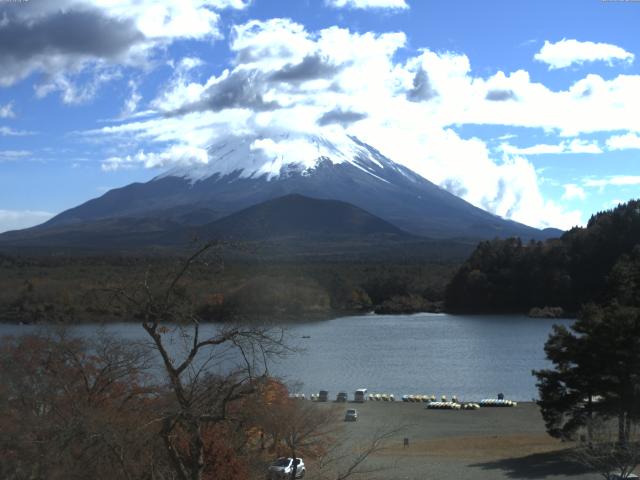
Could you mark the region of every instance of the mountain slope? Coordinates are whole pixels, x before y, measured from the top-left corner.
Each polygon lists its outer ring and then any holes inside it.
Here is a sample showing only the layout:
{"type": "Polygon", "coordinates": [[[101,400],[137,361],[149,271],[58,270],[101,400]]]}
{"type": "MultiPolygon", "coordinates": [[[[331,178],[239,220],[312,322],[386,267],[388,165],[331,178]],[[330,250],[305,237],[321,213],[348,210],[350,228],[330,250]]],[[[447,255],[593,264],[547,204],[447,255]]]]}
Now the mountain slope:
{"type": "Polygon", "coordinates": [[[155,218],[135,217],[111,218],[39,229],[31,229],[26,232],[11,232],[0,236],[0,250],[28,253],[67,253],[71,254],[122,253],[144,254],[189,252],[197,245],[209,240],[226,240],[232,242],[226,254],[229,258],[285,261],[298,260],[399,262],[461,260],[471,252],[476,243],[450,240],[437,241],[411,235],[357,207],[341,201],[316,199],[292,194],[258,204],[211,223],[200,226],[186,226],[169,221],[159,221],[155,218]]]}
{"type": "Polygon", "coordinates": [[[91,246],[102,248],[113,246],[130,248],[145,245],[168,246],[180,246],[188,243],[195,237],[203,240],[218,239],[231,239],[241,241],[275,240],[336,241],[363,239],[372,236],[384,236],[390,240],[414,241],[423,239],[411,235],[357,207],[342,201],[314,199],[297,194],[290,194],[252,206],[213,222],[198,226],[188,225],[168,220],[159,220],[154,217],[120,217],[51,226],[45,228],[8,232],[0,237],[0,244],[20,242],[24,246],[34,246],[47,245],[72,247],[91,246]]]}
{"type": "Polygon", "coordinates": [[[235,238],[245,240],[280,239],[291,238],[295,239],[333,237],[361,237],[371,235],[385,235],[394,236],[400,239],[410,239],[410,235],[391,224],[359,208],[344,202],[333,200],[319,200],[296,194],[289,194],[248,208],[196,229],[202,238],[235,238]]]}
{"type": "Polygon", "coordinates": [[[136,183],[110,191],[99,197],[62,213],[38,227],[0,236],[0,241],[15,241],[41,235],[45,232],[61,232],[87,228],[96,221],[102,226],[118,220],[120,229],[128,222],[136,230],[134,219],[142,218],[159,229],[172,230],[177,227],[204,225],[261,202],[291,194],[350,203],[409,233],[437,239],[455,238],[478,239],[514,236],[539,239],[559,235],[559,231],[540,230],[495,216],[470,204],[439,187],[407,168],[392,161],[373,148],[352,137],[333,139],[308,136],[299,139],[278,139],[297,147],[273,153],[267,150],[275,144],[259,138],[233,137],[211,147],[209,164],[176,168],[145,183],[136,183]]]}

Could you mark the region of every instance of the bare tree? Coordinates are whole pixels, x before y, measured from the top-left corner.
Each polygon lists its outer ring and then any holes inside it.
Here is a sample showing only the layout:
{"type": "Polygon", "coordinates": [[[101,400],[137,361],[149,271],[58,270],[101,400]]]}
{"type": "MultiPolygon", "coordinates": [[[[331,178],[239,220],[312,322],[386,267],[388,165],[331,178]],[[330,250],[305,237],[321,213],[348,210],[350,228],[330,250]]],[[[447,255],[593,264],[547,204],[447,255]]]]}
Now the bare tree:
{"type": "MultiPolygon", "coordinates": [[[[271,449],[275,452],[289,456],[294,460],[302,456],[315,458],[322,457],[331,443],[333,443],[338,424],[337,420],[338,414],[335,408],[327,407],[285,397],[282,401],[270,405],[262,411],[260,421],[262,428],[272,440],[271,449]]],[[[291,479],[296,478],[298,465],[295,460],[291,472],[291,479]]]]}
{"type": "MultiPolygon", "coordinates": [[[[188,293],[189,270],[197,262],[206,260],[205,254],[216,253],[217,244],[208,243],[182,262],[176,271],[158,281],[148,272],[143,281],[133,288],[117,290],[117,297],[125,302],[131,314],[140,320],[160,357],[174,401],[160,416],[161,427],[160,433],[176,477],[181,480],[202,480],[207,463],[215,463],[215,459],[209,458],[213,453],[206,448],[205,429],[230,419],[230,405],[253,394],[259,384],[267,378],[269,358],[287,353],[282,332],[253,325],[209,325],[206,331],[188,293]]],[[[207,478],[218,478],[215,471],[210,471],[207,478]]]]}
{"type": "Polygon", "coordinates": [[[397,436],[406,427],[391,427],[377,430],[367,442],[360,446],[354,446],[352,439],[345,439],[332,445],[320,459],[318,466],[320,471],[327,472],[321,475],[321,479],[332,480],[363,479],[370,480],[382,472],[393,467],[388,465],[384,467],[378,466],[371,466],[369,461],[372,456],[383,450],[390,439],[397,436]]]}
{"type": "MultiPolygon", "coordinates": [[[[284,424],[283,438],[285,443],[291,454],[291,457],[295,460],[302,451],[314,450],[312,453],[316,455],[324,450],[332,432],[335,431],[335,427],[336,413],[334,409],[324,408],[319,408],[315,405],[305,402],[295,401],[284,424]]],[[[297,474],[297,465],[294,460],[294,464],[291,473],[291,480],[295,479],[297,474]]]]}

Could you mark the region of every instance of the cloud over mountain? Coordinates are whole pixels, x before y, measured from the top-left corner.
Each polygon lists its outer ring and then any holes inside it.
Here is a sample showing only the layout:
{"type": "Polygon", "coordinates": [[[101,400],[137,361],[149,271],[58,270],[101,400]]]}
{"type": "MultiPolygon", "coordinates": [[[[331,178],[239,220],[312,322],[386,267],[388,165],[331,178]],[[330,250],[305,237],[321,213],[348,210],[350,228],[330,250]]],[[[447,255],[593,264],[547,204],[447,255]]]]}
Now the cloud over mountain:
{"type": "Polygon", "coordinates": [[[336,108],[323,114],[318,120],[318,125],[323,126],[334,124],[338,124],[346,127],[352,123],[368,118],[366,113],[343,110],[336,108]]]}
{"type": "MultiPolygon", "coordinates": [[[[164,116],[106,127],[91,134],[130,137],[145,145],[145,154],[170,164],[170,149],[202,152],[216,140],[233,132],[271,139],[273,155],[284,149],[291,154],[293,148],[308,150],[298,138],[319,130],[344,130],[379,148],[383,153],[473,203],[500,215],[537,226],[568,226],[579,223],[579,212],[569,211],[542,198],[535,169],[522,155],[539,153],[536,149],[491,150],[484,140],[461,135],[455,126],[467,124],[544,128],[570,137],[588,132],[636,129],[638,124],[631,117],[628,103],[636,101],[628,94],[640,86],[640,77],[620,76],[607,80],[593,74],[558,92],[532,80],[523,69],[509,74],[498,72],[486,78],[472,74],[469,59],[461,53],[424,51],[397,61],[396,54],[407,47],[403,32],[358,33],[336,26],[313,32],[288,19],[254,20],[233,27],[229,46],[234,56],[228,69],[203,81],[196,81],[185,72],[175,76],[152,103],[164,116]],[[626,98],[625,108],[621,108],[617,98],[626,98]]],[[[551,150],[557,153],[572,152],[594,153],[596,149],[581,138],[574,138],[551,150]]],[[[175,163],[191,163],[181,154],[175,163]]],[[[128,152],[129,158],[135,158],[135,152],[128,152]]]]}
{"type": "MultiPolygon", "coordinates": [[[[568,226],[579,222],[577,214],[545,200],[540,192],[538,175],[526,156],[547,153],[600,153],[600,146],[580,136],[604,131],[615,134],[607,144],[609,150],[633,147],[640,128],[633,112],[640,110],[640,75],[600,76],[592,73],[559,90],[533,80],[526,70],[481,75],[472,69],[470,59],[461,52],[410,49],[404,32],[359,32],[335,26],[312,31],[288,18],[263,19],[231,25],[227,41],[231,57],[220,69],[201,78],[198,73],[210,60],[203,55],[172,62],[173,74],[155,93],[144,116],[133,115],[144,102],[139,81],[127,81],[128,96],[120,123],[85,132],[92,138],[123,139],[104,156],[104,171],[141,165],[150,168],[207,163],[207,148],[218,140],[232,134],[260,138],[264,155],[306,155],[313,150],[304,140],[308,134],[340,132],[358,137],[437,184],[494,213],[537,226],[568,226]],[[565,138],[528,147],[498,146],[462,131],[464,125],[500,126],[542,129],[565,138]]],[[[64,103],[78,103],[91,99],[105,84],[123,76],[123,69],[147,68],[156,54],[179,40],[220,41],[223,36],[220,13],[225,9],[243,10],[251,2],[238,0],[173,0],[160,3],[149,0],[62,0],[56,3],[35,0],[24,4],[1,3],[0,44],[0,84],[10,85],[37,71],[44,74],[34,88],[38,97],[59,90],[64,103]]],[[[555,69],[595,61],[631,63],[634,55],[615,45],[564,40],[554,43],[546,42],[535,58],[555,69]]],[[[339,8],[409,9],[404,0],[330,0],[326,5],[339,8]]],[[[14,137],[26,132],[2,125],[0,135],[14,137]]],[[[12,104],[1,110],[8,119],[12,104]]]]}

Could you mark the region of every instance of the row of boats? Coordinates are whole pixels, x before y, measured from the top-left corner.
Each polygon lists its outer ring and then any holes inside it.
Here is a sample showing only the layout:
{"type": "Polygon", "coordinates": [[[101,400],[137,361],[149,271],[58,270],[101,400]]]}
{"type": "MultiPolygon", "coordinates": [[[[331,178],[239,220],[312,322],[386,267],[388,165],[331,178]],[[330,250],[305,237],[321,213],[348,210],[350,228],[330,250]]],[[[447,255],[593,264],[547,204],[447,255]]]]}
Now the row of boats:
{"type": "MultiPolygon", "coordinates": [[[[420,402],[436,402],[437,399],[435,395],[414,394],[414,395],[402,395],[402,401],[405,402],[419,403],[420,402]]],[[[441,398],[441,402],[447,402],[447,398],[444,394],[441,398]]],[[[457,402],[457,398],[454,394],[452,397],[452,402],[457,402]]]]}
{"type": "Polygon", "coordinates": [[[495,399],[491,398],[489,399],[484,399],[480,401],[480,406],[485,407],[517,407],[517,402],[512,400],[504,399],[495,399]]]}
{"type": "Polygon", "coordinates": [[[458,410],[476,410],[481,408],[480,404],[471,402],[461,403],[451,401],[447,402],[430,401],[425,408],[430,409],[435,409],[458,410]]]}
{"type": "Polygon", "coordinates": [[[395,401],[395,397],[393,394],[381,393],[372,393],[368,395],[368,400],[371,401],[391,401],[391,402],[395,401]]]}
{"type": "MultiPolygon", "coordinates": [[[[483,399],[479,402],[460,402],[456,395],[452,395],[450,402],[445,394],[438,401],[435,395],[430,395],[414,394],[412,395],[404,395],[400,398],[403,402],[414,403],[427,403],[426,407],[430,409],[476,410],[482,407],[516,407],[518,402],[502,398],[489,398],[483,399]]],[[[368,395],[368,401],[391,402],[396,402],[394,394],[382,393],[372,393],[368,395]]],[[[312,401],[328,401],[327,395],[322,393],[318,394],[311,394],[309,398],[312,401]]],[[[288,396],[293,399],[304,400],[308,397],[303,393],[295,393],[288,396]]],[[[346,401],[346,394],[345,397],[342,401],[346,401]]]]}

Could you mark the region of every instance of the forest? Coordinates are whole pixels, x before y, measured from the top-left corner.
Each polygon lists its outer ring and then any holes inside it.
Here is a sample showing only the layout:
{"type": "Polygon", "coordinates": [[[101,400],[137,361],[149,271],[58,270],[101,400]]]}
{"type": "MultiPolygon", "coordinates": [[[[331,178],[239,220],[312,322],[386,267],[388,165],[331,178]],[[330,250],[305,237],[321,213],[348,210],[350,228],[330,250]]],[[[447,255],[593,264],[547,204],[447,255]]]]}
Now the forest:
{"type": "Polygon", "coordinates": [[[609,210],[592,215],[585,228],[577,227],[567,232],[559,239],[526,243],[514,238],[481,242],[466,262],[459,268],[446,288],[445,303],[448,312],[513,312],[526,313],[535,308],[539,313],[546,307],[547,312],[572,316],[579,312],[581,306],[590,303],[610,303],[614,298],[627,305],[640,306],[640,200],[633,200],[609,210]]]}
{"type": "MultiPolygon", "coordinates": [[[[217,250],[192,266],[189,273],[190,293],[195,306],[206,321],[255,321],[266,322],[321,318],[374,311],[387,313],[441,310],[445,287],[458,265],[453,261],[425,261],[385,263],[381,261],[301,262],[227,260],[227,250],[217,250]]],[[[182,262],[183,257],[103,256],[34,256],[0,255],[0,321],[31,323],[72,323],[128,321],[122,309],[112,301],[112,289],[117,286],[135,284],[148,275],[165,275],[182,262]]]]}

